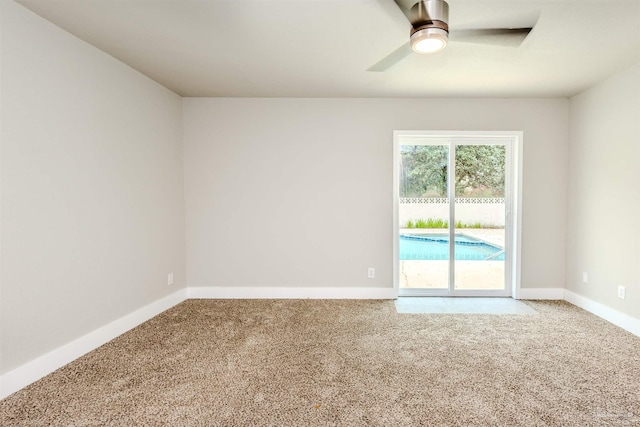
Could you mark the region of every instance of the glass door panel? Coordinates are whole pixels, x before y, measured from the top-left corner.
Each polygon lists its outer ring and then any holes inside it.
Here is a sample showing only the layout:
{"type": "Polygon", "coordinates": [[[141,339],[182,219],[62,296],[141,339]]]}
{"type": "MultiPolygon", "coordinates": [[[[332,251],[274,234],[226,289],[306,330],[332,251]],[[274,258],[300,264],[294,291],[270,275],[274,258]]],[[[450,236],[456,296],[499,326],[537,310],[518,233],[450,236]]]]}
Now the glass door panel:
{"type": "Polygon", "coordinates": [[[417,289],[446,292],[450,289],[450,265],[449,228],[450,206],[448,195],[448,188],[450,145],[425,144],[419,145],[400,145],[399,160],[399,272],[399,287],[406,290],[417,289]]]}
{"type": "Polygon", "coordinates": [[[456,137],[446,138],[409,134],[398,139],[395,145],[396,171],[395,191],[398,198],[397,220],[396,263],[394,269],[400,295],[508,296],[512,285],[506,279],[512,277],[511,226],[507,221],[510,217],[512,184],[509,178],[513,172],[511,146],[508,138],[456,137]]]}
{"type": "Polygon", "coordinates": [[[505,145],[464,144],[455,146],[455,261],[454,265],[455,291],[478,291],[505,290],[505,183],[506,149],[505,145]]]}

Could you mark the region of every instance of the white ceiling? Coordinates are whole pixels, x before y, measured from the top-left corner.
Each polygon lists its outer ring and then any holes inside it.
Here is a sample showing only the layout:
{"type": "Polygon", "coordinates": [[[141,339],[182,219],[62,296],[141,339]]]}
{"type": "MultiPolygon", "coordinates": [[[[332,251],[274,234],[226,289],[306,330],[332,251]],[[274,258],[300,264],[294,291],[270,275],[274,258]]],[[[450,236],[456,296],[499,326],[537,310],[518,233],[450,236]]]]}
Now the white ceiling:
{"type": "Polygon", "coordinates": [[[627,66],[640,62],[640,0],[450,0],[449,29],[536,26],[523,44],[516,48],[452,42],[442,53],[426,56],[412,55],[384,72],[371,72],[366,70],[408,40],[410,24],[392,0],[16,0],[21,4],[82,39],[108,53],[183,96],[212,97],[564,97],[571,96],[627,66]]]}

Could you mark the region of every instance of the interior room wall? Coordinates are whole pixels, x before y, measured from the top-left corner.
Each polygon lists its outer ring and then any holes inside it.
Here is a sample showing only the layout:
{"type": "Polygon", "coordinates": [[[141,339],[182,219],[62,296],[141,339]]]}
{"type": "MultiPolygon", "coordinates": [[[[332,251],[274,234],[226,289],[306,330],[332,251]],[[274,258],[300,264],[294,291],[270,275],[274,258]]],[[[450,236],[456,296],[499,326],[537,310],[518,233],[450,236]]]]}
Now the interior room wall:
{"type": "Polygon", "coordinates": [[[568,99],[232,99],[186,98],[184,102],[185,188],[188,286],[199,287],[285,286],[296,287],[392,287],[392,158],[393,130],[524,130],[522,265],[522,288],[563,288],[565,280],[565,242],[568,147],[568,99]],[[376,267],[376,279],[367,279],[367,267],[376,267]]]}
{"type": "Polygon", "coordinates": [[[0,373],[6,372],[185,286],[181,98],[106,54],[67,33],[11,1],[2,0],[1,99],[1,201],[0,346],[2,354],[0,373]],[[166,284],[169,271],[175,274],[175,284],[171,287],[166,284]]]}
{"type": "Polygon", "coordinates": [[[626,314],[640,319],[640,281],[637,268],[640,264],[640,191],[638,186],[640,175],[640,63],[617,74],[574,97],[570,101],[569,191],[568,195],[567,240],[567,288],[571,291],[626,314]],[[626,287],[626,300],[617,298],[618,285],[626,287]],[[582,272],[587,273],[587,283],[583,283],[582,272]]]}

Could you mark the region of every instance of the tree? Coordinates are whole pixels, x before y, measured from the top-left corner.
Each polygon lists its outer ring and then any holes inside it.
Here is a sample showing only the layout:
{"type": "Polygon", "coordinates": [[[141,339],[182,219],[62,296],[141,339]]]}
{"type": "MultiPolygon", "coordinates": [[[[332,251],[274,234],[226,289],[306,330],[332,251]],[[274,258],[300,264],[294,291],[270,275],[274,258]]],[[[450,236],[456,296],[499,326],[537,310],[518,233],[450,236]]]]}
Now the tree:
{"type": "MultiPolygon", "coordinates": [[[[505,169],[505,147],[501,145],[461,145],[456,147],[456,164],[455,185],[456,197],[504,197],[505,169]]],[[[400,197],[447,197],[448,147],[441,145],[406,145],[401,147],[400,171],[401,175],[400,192],[400,197]]]]}
{"type": "Polygon", "coordinates": [[[413,145],[411,146],[402,146],[400,170],[401,176],[400,193],[401,197],[446,197],[447,187],[448,149],[444,146],[434,146],[413,145]]]}
{"type": "Polygon", "coordinates": [[[505,146],[501,145],[462,145],[456,147],[456,172],[455,176],[456,192],[456,196],[467,197],[504,197],[505,175],[505,146]]]}

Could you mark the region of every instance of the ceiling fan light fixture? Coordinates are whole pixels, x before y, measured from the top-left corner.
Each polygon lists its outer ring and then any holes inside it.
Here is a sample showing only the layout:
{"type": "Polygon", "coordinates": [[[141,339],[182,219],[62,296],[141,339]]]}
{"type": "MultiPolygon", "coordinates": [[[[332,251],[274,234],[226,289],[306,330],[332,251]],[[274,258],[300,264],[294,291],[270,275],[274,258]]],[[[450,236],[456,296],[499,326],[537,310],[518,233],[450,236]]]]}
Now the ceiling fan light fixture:
{"type": "Polygon", "coordinates": [[[445,29],[431,27],[429,28],[424,28],[411,34],[410,40],[413,51],[419,54],[427,54],[439,52],[446,47],[448,39],[448,33],[445,29]]]}

